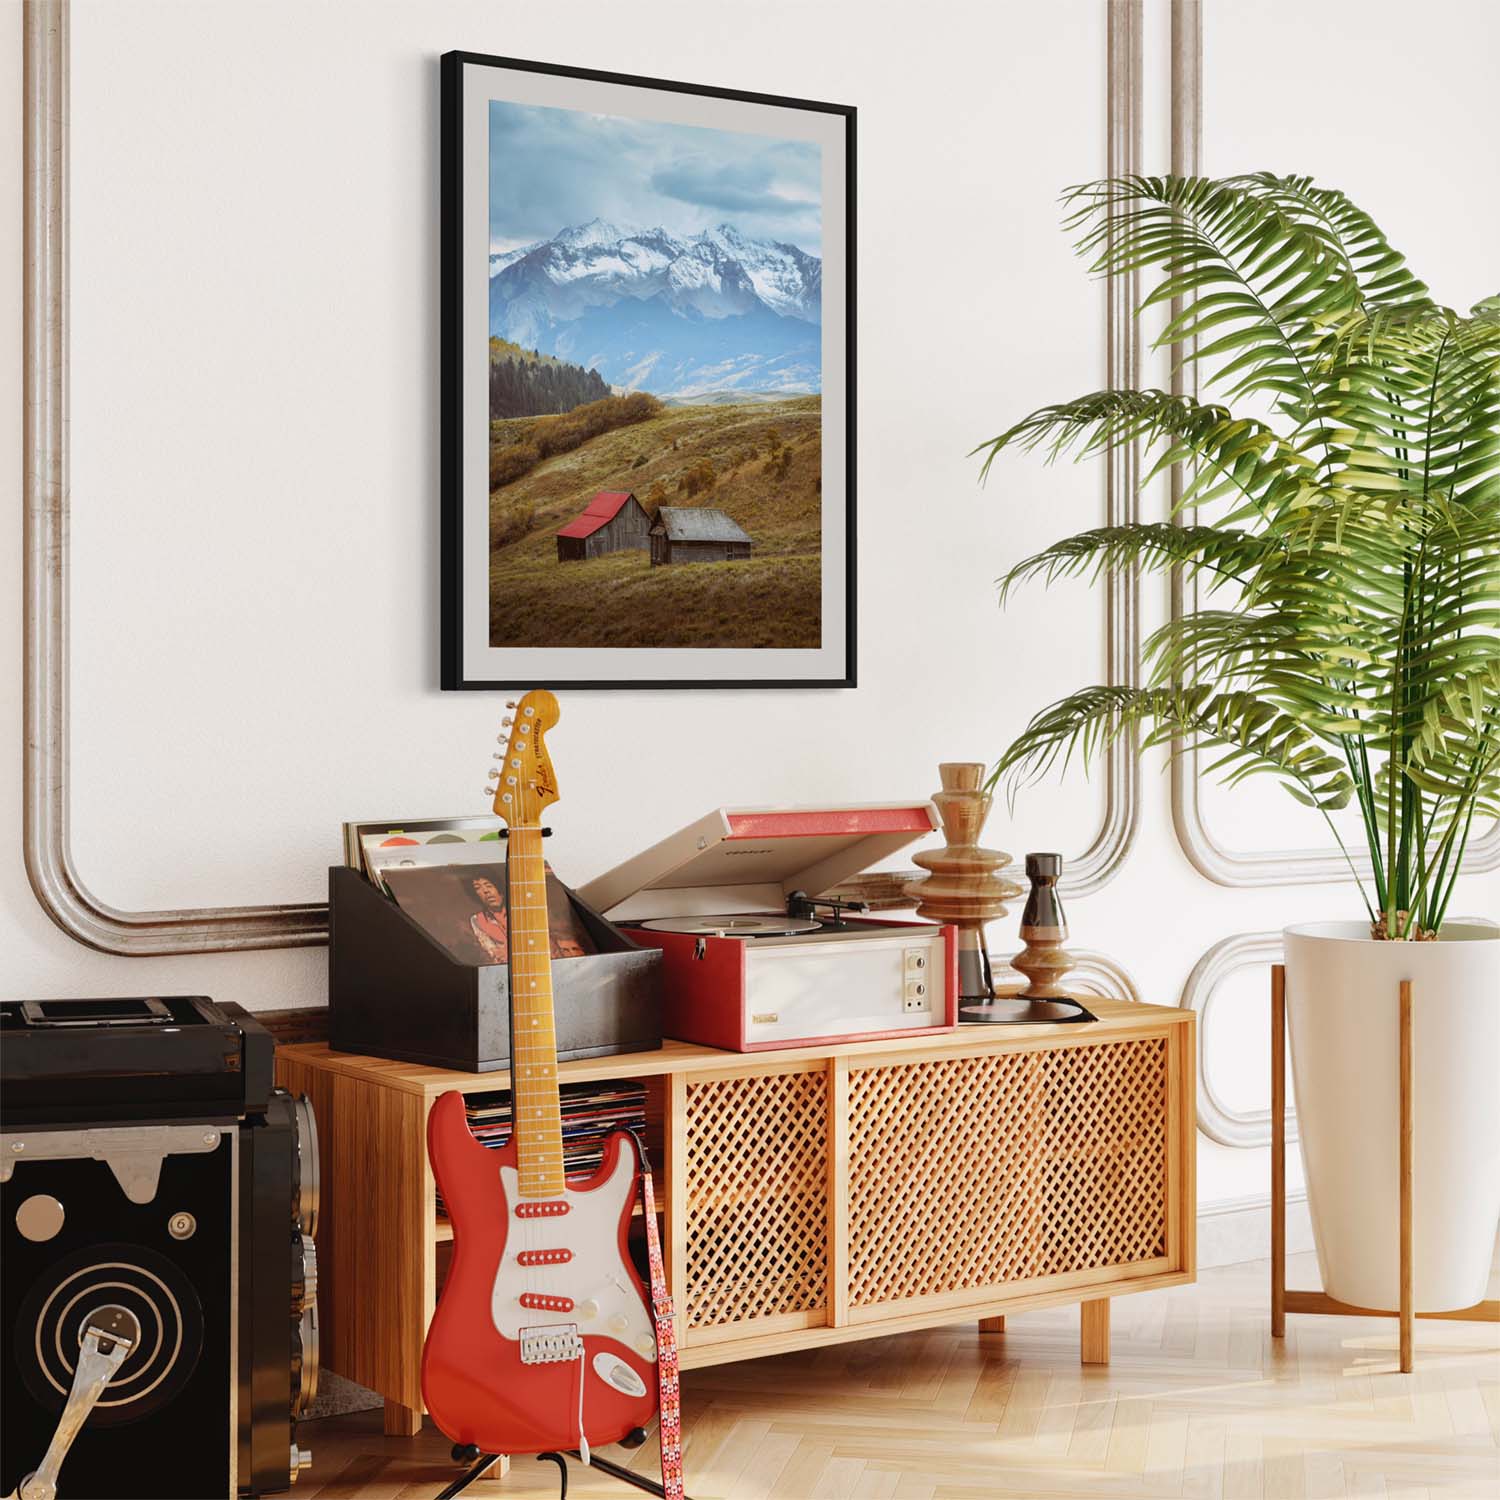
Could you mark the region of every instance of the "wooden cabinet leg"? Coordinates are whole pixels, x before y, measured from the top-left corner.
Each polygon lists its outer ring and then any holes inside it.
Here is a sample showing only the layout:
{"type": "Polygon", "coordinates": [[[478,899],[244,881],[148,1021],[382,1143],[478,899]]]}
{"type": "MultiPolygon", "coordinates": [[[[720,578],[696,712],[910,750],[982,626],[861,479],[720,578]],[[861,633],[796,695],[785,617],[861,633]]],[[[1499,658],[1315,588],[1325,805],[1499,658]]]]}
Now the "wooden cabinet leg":
{"type": "Polygon", "coordinates": [[[1109,1363],[1110,1343],[1110,1302],[1108,1297],[1081,1302],[1080,1307],[1081,1361],[1085,1364],[1105,1364],[1109,1363]]]}
{"type": "Polygon", "coordinates": [[[1006,1320],[1004,1315],[998,1315],[978,1319],[978,1328],[981,1333],[1004,1333],[1006,1320]]]}
{"type": "Polygon", "coordinates": [[[387,1399],[384,1406],[384,1433],[389,1436],[414,1437],[421,1431],[423,1417],[420,1411],[395,1401],[387,1399]]]}

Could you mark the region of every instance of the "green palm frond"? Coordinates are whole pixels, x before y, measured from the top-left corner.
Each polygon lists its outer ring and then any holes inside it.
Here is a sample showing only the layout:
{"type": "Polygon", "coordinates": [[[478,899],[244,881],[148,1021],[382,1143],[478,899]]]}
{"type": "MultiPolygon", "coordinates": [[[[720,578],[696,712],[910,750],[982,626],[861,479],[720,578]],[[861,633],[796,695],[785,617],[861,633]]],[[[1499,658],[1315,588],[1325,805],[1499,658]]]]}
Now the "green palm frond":
{"type": "Polygon", "coordinates": [[[1427,288],[1406,268],[1405,258],[1392,248],[1373,219],[1338,190],[1319,187],[1308,177],[1278,177],[1265,172],[1237,179],[1286,204],[1290,213],[1309,213],[1326,227],[1331,242],[1340,252],[1349,273],[1357,284],[1362,302],[1431,307],[1427,288]]]}
{"type": "Polygon", "coordinates": [[[1015,565],[997,581],[1002,605],[1014,588],[1038,577],[1048,584],[1062,577],[1082,576],[1094,580],[1106,573],[1136,567],[1152,573],[1178,567],[1205,578],[1211,589],[1232,582],[1246,582],[1263,559],[1265,540],[1247,531],[1211,526],[1181,526],[1165,522],[1127,524],[1095,528],[1064,539],[1015,565]]]}
{"type": "Polygon", "coordinates": [[[1345,765],[1296,719],[1246,692],[1217,693],[1211,688],[1138,688],[1098,685],[1080,690],[1039,712],[994,769],[990,783],[1009,776],[1013,787],[1039,777],[1055,767],[1065,768],[1077,752],[1086,767],[1111,745],[1138,732],[1141,749],[1190,735],[1222,752],[1214,765],[1231,784],[1259,771],[1280,777],[1294,796],[1308,805],[1331,812],[1347,804],[1353,788],[1345,765]]]}
{"type": "Polygon", "coordinates": [[[1398,937],[1439,928],[1476,818],[1500,816],[1500,296],[1462,315],[1435,302],[1368,214],[1341,193],[1305,178],[1261,173],[1223,179],[1127,176],[1070,190],[1066,222],[1095,275],[1139,272],[1150,281],[1141,308],[1177,303],[1159,344],[1201,364],[1224,405],[1156,390],[1103,390],[1036,410],[981,446],[983,479],[1007,448],[1085,459],[1137,443],[1152,459],[1142,485],[1175,464],[1185,469],[1181,511],[1171,522],[1099,527],[1064,539],[1011,567],[998,582],[1002,603],[1021,583],[1126,570],[1183,570],[1218,596],[1149,635],[1144,688],[1084,688],[1037,714],[999,760],[990,780],[1018,784],[1118,743],[1213,746],[1211,769],[1230,781],[1268,773],[1326,817],[1352,801],[1361,813],[1383,930],[1398,937]],[[1232,404],[1247,396],[1270,408],[1271,420],[1234,414],[1232,404]]]}
{"type": "Polygon", "coordinates": [[[1137,442],[1157,456],[1143,484],[1174,463],[1191,460],[1196,469],[1183,498],[1183,505],[1200,504],[1229,495],[1250,515],[1291,506],[1314,478],[1314,465],[1288,445],[1264,422],[1236,418],[1224,407],[1158,390],[1133,391],[1101,390],[1068,402],[1040,409],[973,451],[986,454],[980,477],[983,482],[998,455],[1008,448],[1044,449],[1049,463],[1067,455],[1082,460],[1137,442]]]}
{"type": "Polygon", "coordinates": [[[1311,410],[1315,388],[1306,346],[1312,334],[1350,314],[1359,303],[1359,289],[1346,255],[1322,221],[1248,179],[1132,177],[1092,184],[1072,191],[1069,227],[1080,230],[1079,253],[1093,258],[1089,269],[1100,276],[1159,267],[1164,274],[1142,303],[1143,308],[1181,298],[1183,308],[1157,341],[1183,350],[1183,359],[1216,362],[1215,378],[1230,399],[1261,392],[1294,409],[1311,410]]]}

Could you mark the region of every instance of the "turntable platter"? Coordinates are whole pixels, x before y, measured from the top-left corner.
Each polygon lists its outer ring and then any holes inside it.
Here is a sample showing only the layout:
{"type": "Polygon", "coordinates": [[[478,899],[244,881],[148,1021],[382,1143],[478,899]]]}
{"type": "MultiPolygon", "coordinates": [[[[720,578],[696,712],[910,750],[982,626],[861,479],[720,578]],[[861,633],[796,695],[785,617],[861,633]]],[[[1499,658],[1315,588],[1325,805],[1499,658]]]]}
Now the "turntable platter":
{"type": "Polygon", "coordinates": [[[822,930],[823,924],[817,920],[793,918],[772,913],[750,913],[746,914],[728,914],[693,917],[688,916],[654,919],[637,924],[647,930],[702,936],[761,937],[802,935],[822,930]]]}

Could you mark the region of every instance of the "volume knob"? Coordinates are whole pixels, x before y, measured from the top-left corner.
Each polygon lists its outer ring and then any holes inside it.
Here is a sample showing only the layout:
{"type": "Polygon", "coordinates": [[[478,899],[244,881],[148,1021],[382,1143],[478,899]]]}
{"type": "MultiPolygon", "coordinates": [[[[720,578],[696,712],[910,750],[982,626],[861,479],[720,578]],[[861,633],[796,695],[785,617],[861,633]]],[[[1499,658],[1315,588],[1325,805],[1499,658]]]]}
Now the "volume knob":
{"type": "Polygon", "coordinates": [[[594,1319],[599,1315],[600,1309],[598,1303],[593,1299],[587,1299],[578,1305],[576,1309],[577,1318],[581,1321],[594,1319]]]}
{"type": "Polygon", "coordinates": [[[610,1319],[608,1326],[612,1332],[621,1333],[625,1332],[629,1326],[629,1319],[623,1315],[617,1314],[610,1319]]]}

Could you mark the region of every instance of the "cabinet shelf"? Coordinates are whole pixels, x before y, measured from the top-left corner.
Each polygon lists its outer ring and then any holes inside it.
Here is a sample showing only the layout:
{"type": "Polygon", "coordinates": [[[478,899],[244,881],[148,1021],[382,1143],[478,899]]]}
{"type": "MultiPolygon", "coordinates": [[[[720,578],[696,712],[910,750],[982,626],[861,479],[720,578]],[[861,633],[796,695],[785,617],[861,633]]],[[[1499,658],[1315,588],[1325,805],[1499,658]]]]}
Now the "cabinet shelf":
{"type": "MultiPolygon", "coordinates": [[[[1106,1359],[1107,1297],[1190,1282],[1195,1277],[1195,1016],[1193,1011],[1090,998],[1095,1024],[957,1029],[949,1033],[741,1054],[672,1042],[653,1052],[570,1061],[558,1069],[564,1082],[636,1077],[648,1084],[647,1138],[684,1369],[1077,1301],[1085,1308],[1083,1358],[1106,1359]]],[[[324,1195],[319,1237],[321,1333],[327,1366],[385,1396],[390,1431],[414,1431],[422,1409],[419,1373],[423,1341],[446,1270],[454,1228],[438,1214],[424,1145],[428,1114],[440,1094],[505,1088],[505,1075],[473,1075],[337,1052],[322,1043],[283,1047],[276,1062],[282,1086],[310,1096],[318,1119],[324,1195]]]]}

